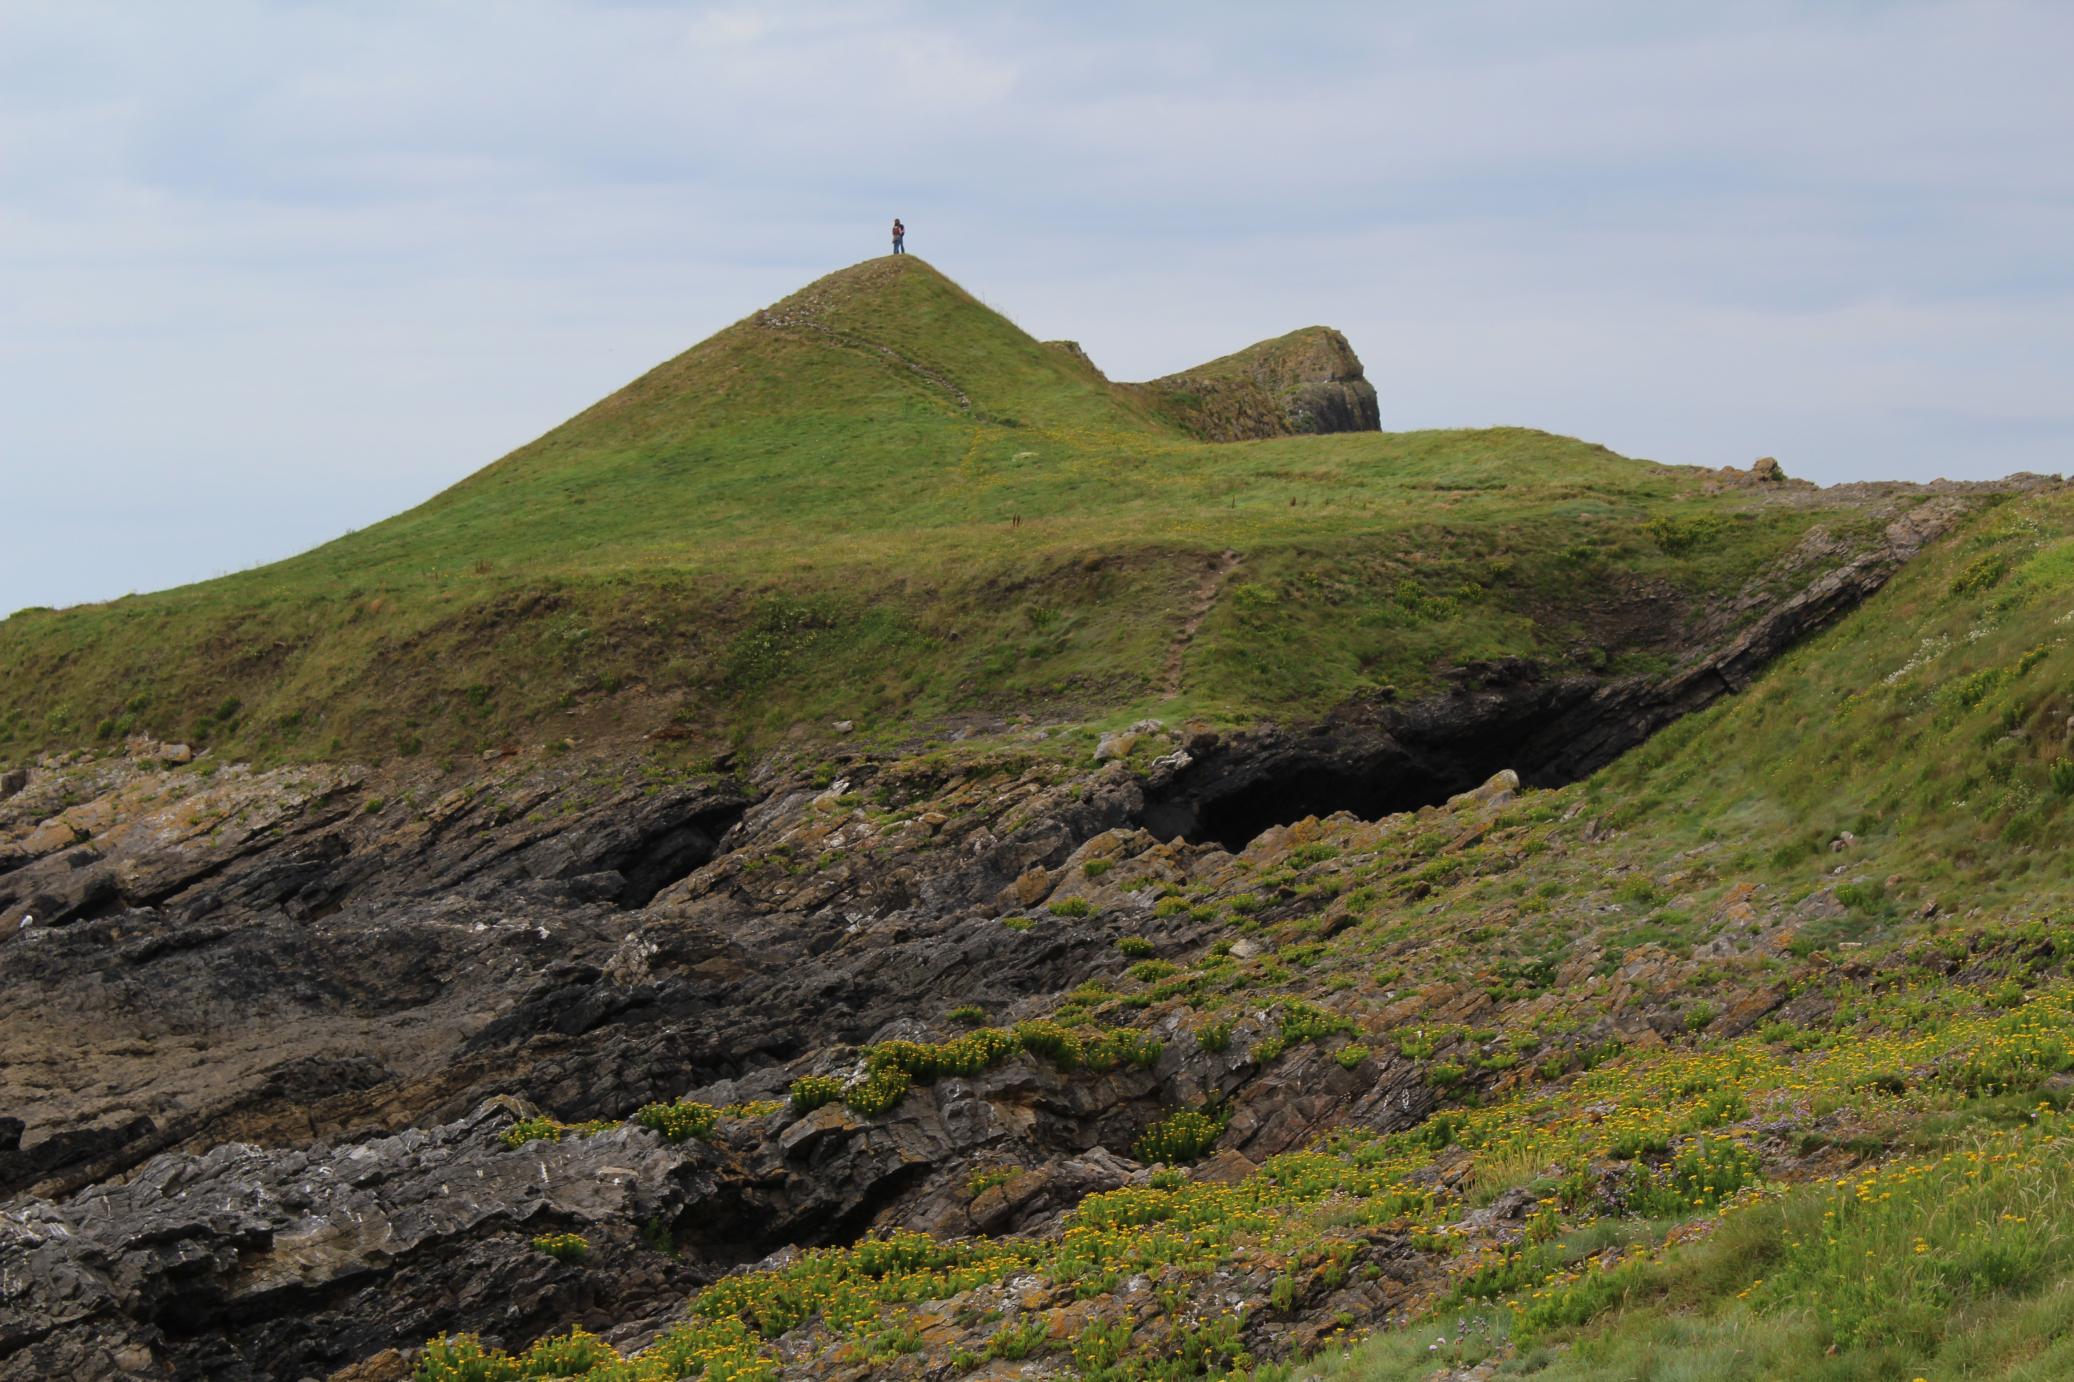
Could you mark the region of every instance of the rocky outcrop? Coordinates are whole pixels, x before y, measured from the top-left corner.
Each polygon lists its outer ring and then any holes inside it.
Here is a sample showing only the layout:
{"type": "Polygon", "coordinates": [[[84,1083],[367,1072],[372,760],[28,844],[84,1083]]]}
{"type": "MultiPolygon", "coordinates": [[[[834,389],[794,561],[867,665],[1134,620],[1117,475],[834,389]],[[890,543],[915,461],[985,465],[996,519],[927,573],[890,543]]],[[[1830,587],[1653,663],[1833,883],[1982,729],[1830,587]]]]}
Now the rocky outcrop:
{"type": "Polygon", "coordinates": [[[163,1155],[130,1179],[61,1202],[18,1201],[0,1223],[0,1377],[89,1379],[185,1376],[235,1380],[319,1375],[450,1328],[477,1328],[523,1336],[581,1316],[604,1294],[621,1321],[674,1314],[686,1292],[711,1275],[691,1259],[649,1249],[633,1233],[641,1223],[668,1224],[714,1194],[718,1156],[703,1144],[675,1147],[640,1129],[507,1149],[495,1135],[513,1120],[509,1107],[490,1105],[455,1123],[335,1148],[272,1151],[229,1142],[199,1156],[163,1155]],[[531,1246],[534,1235],[574,1231],[587,1237],[591,1249],[581,1268],[560,1264],[531,1246]]]}
{"type": "MultiPolygon", "coordinates": [[[[322,915],[352,900],[373,901],[444,895],[485,897],[517,888],[550,900],[603,900],[634,908],[711,857],[748,800],[725,784],[700,783],[657,791],[551,773],[451,787],[424,804],[394,800],[371,784],[363,769],[322,765],[255,773],[238,765],[202,776],[148,771],[167,762],[152,744],[65,779],[68,795],[85,781],[106,790],[0,835],[0,929],[17,929],[25,917],[45,927],[154,906],[194,920],[222,910],[279,908],[298,918],[322,915]]],[[[9,807],[17,819],[46,800],[32,791],[9,807]]]]}
{"type": "Polygon", "coordinates": [[[1745,489],[1771,487],[1811,490],[1817,488],[1811,482],[1789,477],[1777,459],[1768,456],[1759,458],[1746,469],[1727,466],[1712,472],[1704,488],[1710,493],[1730,489],[1745,489]]]}
{"type": "MultiPolygon", "coordinates": [[[[1147,1179],[1127,1149],[1163,1108],[1219,1102],[1233,1110],[1220,1175],[1301,1145],[1346,1116],[1384,1129],[1408,1126],[1431,1108],[1432,1096],[1408,1061],[1357,1073],[1308,1048],[1270,1068],[1242,1053],[1264,1032],[1248,1026],[1229,1052],[1208,1052],[1174,1029],[1155,1067],[1096,1074],[1066,1072],[1024,1056],[986,1073],[918,1089],[887,1115],[863,1119],[837,1103],[802,1115],[782,1107],[724,1118],[712,1141],[672,1143],[633,1125],[510,1146],[502,1136],[531,1107],[503,1097],[450,1123],[341,1145],[270,1149],[236,1143],[152,1158],[126,1179],[59,1200],[17,1199],[0,1222],[0,1280],[16,1283],[0,1300],[0,1377],[103,1379],[190,1376],[232,1381],[318,1375],[456,1330],[516,1345],[567,1321],[586,1321],[626,1348],[650,1339],[699,1285],[775,1250],[850,1239],[870,1228],[909,1228],[945,1235],[1046,1231],[1088,1195],[1147,1179]],[[537,1235],[576,1233],[587,1247],[580,1264],[557,1263],[532,1244],[537,1235]],[[997,1174],[976,1192],[968,1173],[981,1164],[997,1174]]],[[[741,1088],[733,1083],[695,1092],[722,1097],[741,1088]]]]}
{"type": "Polygon", "coordinates": [[[1095,378],[1106,382],[1106,377],[1078,341],[1062,339],[1044,342],[1045,347],[1064,353],[1095,378]]]}
{"type": "Polygon", "coordinates": [[[1136,386],[1158,412],[1204,440],[1233,441],[1293,434],[1375,431],[1381,427],[1377,393],[1344,335],[1328,327],[1309,327],[1195,368],[1136,386]]]}

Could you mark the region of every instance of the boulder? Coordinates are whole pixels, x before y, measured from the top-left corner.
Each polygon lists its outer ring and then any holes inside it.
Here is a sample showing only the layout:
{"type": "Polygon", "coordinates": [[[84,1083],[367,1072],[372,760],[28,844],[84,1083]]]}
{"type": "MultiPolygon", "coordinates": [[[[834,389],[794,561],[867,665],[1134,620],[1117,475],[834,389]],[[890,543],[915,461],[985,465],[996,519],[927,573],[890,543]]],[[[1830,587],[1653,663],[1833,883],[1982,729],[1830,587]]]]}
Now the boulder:
{"type": "Polygon", "coordinates": [[[1334,329],[1314,325],[1183,372],[1136,386],[1158,410],[1205,440],[1231,441],[1295,434],[1380,430],[1378,395],[1345,337],[1334,329]]]}
{"type": "Polygon", "coordinates": [[[1449,798],[1448,805],[1454,807],[1473,805],[1492,807],[1502,805],[1513,799],[1520,787],[1520,777],[1515,770],[1508,768],[1499,771],[1479,786],[1449,798]]]}

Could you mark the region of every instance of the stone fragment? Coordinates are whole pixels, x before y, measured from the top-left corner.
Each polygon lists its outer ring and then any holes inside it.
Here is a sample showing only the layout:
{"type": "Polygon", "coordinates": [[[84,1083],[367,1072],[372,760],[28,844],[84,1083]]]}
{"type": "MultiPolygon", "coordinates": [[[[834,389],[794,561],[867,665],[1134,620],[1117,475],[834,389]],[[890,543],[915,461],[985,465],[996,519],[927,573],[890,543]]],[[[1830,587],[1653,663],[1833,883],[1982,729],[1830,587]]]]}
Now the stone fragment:
{"type": "Polygon", "coordinates": [[[1513,799],[1520,787],[1520,778],[1515,770],[1508,768],[1499,771],[1479,786],[1449,798],[1448,805],[1455,807],[1474,804],[1489,807],[1501,805],[1513,799]]]}

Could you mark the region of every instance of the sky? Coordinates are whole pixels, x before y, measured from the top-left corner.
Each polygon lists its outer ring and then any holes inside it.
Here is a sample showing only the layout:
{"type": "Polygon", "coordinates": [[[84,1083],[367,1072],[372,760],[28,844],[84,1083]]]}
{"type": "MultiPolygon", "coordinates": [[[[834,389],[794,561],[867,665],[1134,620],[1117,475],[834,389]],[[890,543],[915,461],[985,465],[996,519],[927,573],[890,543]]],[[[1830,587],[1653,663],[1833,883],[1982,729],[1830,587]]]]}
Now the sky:
{"type": "Polygon", "coordinates": [[[1433,3],[692,4],[650,0],[182,0],[0,0],[0,611],[164,588],[277,559],[416,504],[705,336],[825,272],[885,251],[891,217],[906,220],[910,247],[1037,336],[1076,338],[1113,378],[1150,378],[1317,321],[1346,331],[1378,389],[1387,429],[1519,423],[1667,462],[1741,466],[1764,454],[1811,480],[1973,478],[2074,469],[2074,4],[1579,0],[1437,0],[1433,3]]]}

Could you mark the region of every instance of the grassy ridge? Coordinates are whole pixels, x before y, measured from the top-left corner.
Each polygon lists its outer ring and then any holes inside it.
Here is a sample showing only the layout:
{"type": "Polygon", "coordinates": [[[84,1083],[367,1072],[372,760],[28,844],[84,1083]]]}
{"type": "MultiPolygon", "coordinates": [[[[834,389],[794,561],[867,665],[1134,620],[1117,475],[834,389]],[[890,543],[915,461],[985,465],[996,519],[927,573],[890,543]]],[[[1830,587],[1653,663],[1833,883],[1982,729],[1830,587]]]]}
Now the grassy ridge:
{"type": "Polygon", "coordinates": [[[1594,627],[1592,601],[1657,590],[1678,604],[1737,587],[1819,521],[1855,522],[1816,503],[1768,504],[1752,493],[1702,494],[1700,473],[1629,460],[1575,441],[1517,429],[1198,443],[1154,416],[1140,391],[1109,383],[1068,352],[1037,342],[919,261],[905,256],[848,269],[715,336],[418,508],[282,563],[178,590],[57,612],[27,611],[0,625],[0,758],[142,731],[266,757],[468,750],[562,733],[567,710],[647,730],[674,715],[678,733],[716,743],[837,717],[891,730],[960,712],[1053,709],[1093,717],[1161,704],[1236,720],[1315,710],[1378,685],[1422,688],[1440,663],[1503,653],[1596,660],[1651,656],[1646,637],[1594,627]],[[1178,689],[1160,673],[1198,600],[1205,561],[1228,549],[1245,559],[1186,652],[1178,689]],[[1652,519],[1671,524],[1705,539],[1667,545],[1650,536],[1652,519]]]}

